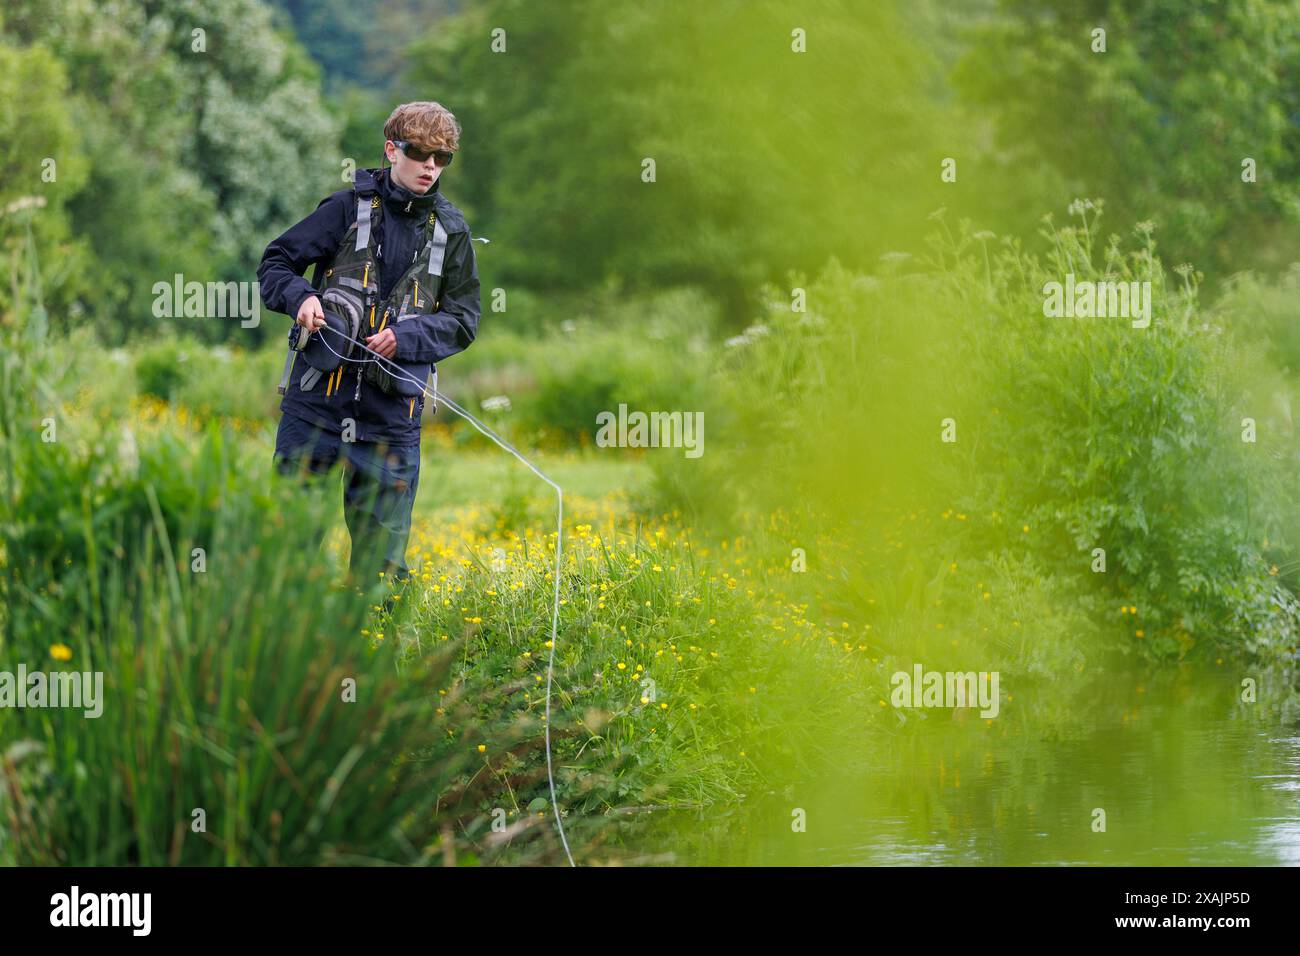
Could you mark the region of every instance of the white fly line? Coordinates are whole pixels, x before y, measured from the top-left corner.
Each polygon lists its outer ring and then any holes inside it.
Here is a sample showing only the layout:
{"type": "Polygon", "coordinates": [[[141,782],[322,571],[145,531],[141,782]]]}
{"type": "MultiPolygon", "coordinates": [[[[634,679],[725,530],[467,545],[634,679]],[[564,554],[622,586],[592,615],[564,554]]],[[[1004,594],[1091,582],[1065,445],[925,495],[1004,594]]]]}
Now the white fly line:
{"type": "Polygon", "coordinates": [[[553,812],[566,857],[571,866],[576,866],[569,847],[558,805],[553,772],[551,738],[551,705],[555,650],[557,645],[563,532],[563,492],[561,486],[543,472],[511,444],[467,411],[438,390],[407,375],[394,363],[375,352],[362,342],[348,338],[345,333],[324,324],[319,327],[347,339],[374,357],[369,359],[354,359],[341,355],[322,337],[322,342],[328,350],[343,361],[360,365],[381,363],[391,376],[410,383],[421,389],[425,396],[443,404],[468,422],[489,439],[513,456],[555,491],[557,498],[557,531],[555,553],[554,588],[550,646],[547,669],[544,729],[548,784],[553,812]]]}

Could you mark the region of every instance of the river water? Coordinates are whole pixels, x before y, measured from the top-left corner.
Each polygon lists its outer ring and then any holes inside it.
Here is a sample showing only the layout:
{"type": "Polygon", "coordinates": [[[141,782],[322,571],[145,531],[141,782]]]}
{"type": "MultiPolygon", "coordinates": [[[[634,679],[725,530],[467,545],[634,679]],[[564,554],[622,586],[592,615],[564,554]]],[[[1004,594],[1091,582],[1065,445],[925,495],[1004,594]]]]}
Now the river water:
{"type": "Polygon", "coordinates": [[[875,729],[845,743],[819,769],[799,775],[773,775],[740,806],[701,813],[674,813],[654,822],[641,847],[670,855],[679,864],[768,865],[1300,865],[1300,728],[1279,717],[1286,678],[1260,682],[1255,703],[1241,701],[1241,675],[1212,669],[1157,678],[1123,672],[1072,690],[1067,701],[1051,684],[1014,698],[993,721],[968,713],[932,710],[922,719],[899,717],[888,733],[875,729]]]}

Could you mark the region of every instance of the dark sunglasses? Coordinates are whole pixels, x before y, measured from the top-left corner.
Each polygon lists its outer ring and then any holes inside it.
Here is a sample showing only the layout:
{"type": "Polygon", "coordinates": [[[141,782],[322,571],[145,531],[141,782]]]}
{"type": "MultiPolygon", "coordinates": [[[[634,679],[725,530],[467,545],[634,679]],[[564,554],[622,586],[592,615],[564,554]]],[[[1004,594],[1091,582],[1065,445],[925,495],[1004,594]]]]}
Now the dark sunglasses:
{"type": "Polygon", "coordinates": [[[437,166],[445,167],[451,164],[454,154],[448,150],[437,150],[429,151],[421,150],[414,146],[408,141],[393,141],[395,146],[409,158],[417,162],[425,162],[432,155],[437,166]]]}

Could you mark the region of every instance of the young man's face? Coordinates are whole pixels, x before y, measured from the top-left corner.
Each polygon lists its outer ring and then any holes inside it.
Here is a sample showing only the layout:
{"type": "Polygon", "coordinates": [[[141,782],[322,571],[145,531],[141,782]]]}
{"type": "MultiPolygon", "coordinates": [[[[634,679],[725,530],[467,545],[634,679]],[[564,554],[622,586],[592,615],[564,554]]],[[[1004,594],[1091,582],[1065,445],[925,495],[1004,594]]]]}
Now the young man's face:
{"type": "Polygon", "coordinates": [[[392,178],[400,185],[414,193],[422,195],[431,189],[443,169],[436,164],[434,154],[421,161],[410,158],[389,139],[385,145],[386,156],[392,167],[392,178]]]}

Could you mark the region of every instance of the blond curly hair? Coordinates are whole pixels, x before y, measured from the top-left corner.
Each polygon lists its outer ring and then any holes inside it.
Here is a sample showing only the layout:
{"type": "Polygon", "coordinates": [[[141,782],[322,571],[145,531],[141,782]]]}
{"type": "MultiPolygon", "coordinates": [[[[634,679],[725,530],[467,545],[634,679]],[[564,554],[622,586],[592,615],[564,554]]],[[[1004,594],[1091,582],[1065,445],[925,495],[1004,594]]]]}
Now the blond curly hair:
{"type": "Polygon", "coordinates": [[[461,129],[453,114],[439,103],[430,101],[419,101],[402,104],[395,108],[383,126],[385,139],[395,141],[404,140],[423,150],[446,149],[452,151],[458,150],[461,129]]]}

